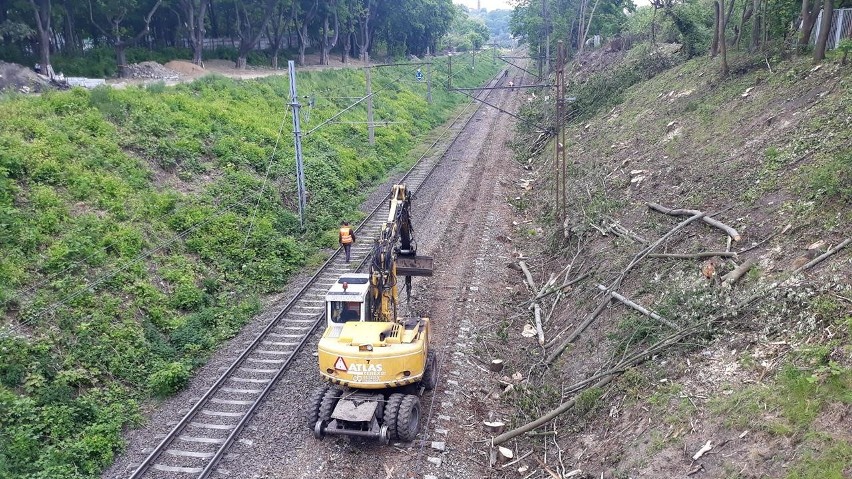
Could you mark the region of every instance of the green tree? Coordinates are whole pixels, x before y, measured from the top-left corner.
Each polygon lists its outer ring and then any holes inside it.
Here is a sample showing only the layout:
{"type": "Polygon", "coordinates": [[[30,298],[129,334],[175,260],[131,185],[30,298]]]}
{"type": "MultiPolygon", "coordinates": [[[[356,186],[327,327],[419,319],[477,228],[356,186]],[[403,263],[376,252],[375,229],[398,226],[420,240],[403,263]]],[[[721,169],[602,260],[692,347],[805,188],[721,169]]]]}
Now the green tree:
{"type": "Polygon", "coordinates": [[[126,51],[127,47],[134,44],[146,35],[150,30],[151,19],[164,0],[88,0],[90,21],[112,45],[115,51],[116,60],[121,78],[127,76],[127,64],[126,51]]]}

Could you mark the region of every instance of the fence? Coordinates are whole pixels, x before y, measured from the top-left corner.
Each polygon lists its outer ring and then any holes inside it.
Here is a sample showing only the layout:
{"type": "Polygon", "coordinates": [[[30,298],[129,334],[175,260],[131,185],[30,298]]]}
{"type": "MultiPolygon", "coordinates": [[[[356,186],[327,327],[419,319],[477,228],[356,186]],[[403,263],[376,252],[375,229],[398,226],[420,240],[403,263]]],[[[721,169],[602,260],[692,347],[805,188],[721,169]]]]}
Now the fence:
{"type": "MultiPolygon", "coordinates": [[[[838,9],[833,11],[831,26],[826,46],[827,50],[836,48],[842,39],[849,38],[852,33],[852,8],[838,9]]],[[[811,36],[811,43],[815,43],[819,35],[821,27],[821,21],[823,13],[822,10],[818,16],[816,23],[811,36]]]]}
{"type": "MultiPolygon", "coordinates": [[[[203,43],[203,50],[212,50],[221,47],[226,47],[237,48],[239,45],[239,40],[235,38],[230,38],[225,37],[221,38],[204,38],[203,43]]],[[[266,50],[270,45],[270,41],[266,36],[262,36],[259,40],[254,49],[257,50],[266,50]]],[[[282,39],[282,47],[286,47],[288,44],[293,45],[298,45],[298,38],[296,34],[292,34],[288,42],[287,38],[282,39]]],[[[182,43],[185,48],[190,48],[191,46],[189,39],[183,38],[182,43]]],[[[310,47],[310,40],[308,43],[310,47]]]]}

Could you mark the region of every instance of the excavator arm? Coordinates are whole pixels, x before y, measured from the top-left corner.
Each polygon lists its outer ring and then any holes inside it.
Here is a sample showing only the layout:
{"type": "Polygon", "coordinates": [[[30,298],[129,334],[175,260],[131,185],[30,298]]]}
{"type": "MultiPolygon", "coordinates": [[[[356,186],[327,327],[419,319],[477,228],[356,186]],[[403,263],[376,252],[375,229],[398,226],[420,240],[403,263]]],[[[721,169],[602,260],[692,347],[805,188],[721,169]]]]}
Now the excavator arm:
{"type": "Polygon", "coordinates": [[[398,286],[398,277],[403,275],[407,298],[411,298],[411,276],[431,276],[433,271],[432,257],[416,255],[417,246],[413,236],[414,230],[411,223],[410,210],[412,196],[404,184],[394,185],[391,192],[388,217],[373,247],[369,273],[371,285],[372,307],[370,314],[371,320],[378,321],[398,322],[397,307],[399,301],[398,286]]]}

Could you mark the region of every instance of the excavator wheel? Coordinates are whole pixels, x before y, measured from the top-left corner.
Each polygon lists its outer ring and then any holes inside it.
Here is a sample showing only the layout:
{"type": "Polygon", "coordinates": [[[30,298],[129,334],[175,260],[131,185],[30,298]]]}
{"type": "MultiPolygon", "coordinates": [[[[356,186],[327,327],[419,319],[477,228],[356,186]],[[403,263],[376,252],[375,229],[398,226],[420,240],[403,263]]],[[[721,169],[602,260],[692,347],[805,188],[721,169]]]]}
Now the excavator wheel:
{"type": "Polygon", "coordinates": [[[437,359],[434,351],[430,350],[427,355],[426,365],[424,371],[422,381],[421,380],[423,387],[427,390],[432,390],[436,388],[438,383],[437,364],[437,359]]]}
{"type": "Polygon", "coordinates": [[[420,414],[420,402],[418,397],[414,395],[405,395],[403,400],[399,408],[397,419],[397,434],[399,439],[406,442],[409,442],[414,440],[419,430],[420,414]]]}
{"type": "Polygon", "coordinates": [[[338,401],[342,395],[343,391],[337,388],[331,387],[325,393],[321,401],[318,413],[318,419],[325,422],[329,421],[338,401]]]}
{"type": "Polygon", "coordinates": [[[319,418],[320,407],[324,396],[329,388],[327,385],[323,385],[316,388],[310,395],[307,402],[307,420],[309,428],[313,429],[319,418]]]}
{"type": "Polygon", "coordinates": [[[398,393],[394,393],[389,396],[385,405],[383,417],[385,425],[388,427],[388,436],[390,440],[395,440],[399,439],[397,428],[397,423],[400,407],[406,395],[398,393]]]}

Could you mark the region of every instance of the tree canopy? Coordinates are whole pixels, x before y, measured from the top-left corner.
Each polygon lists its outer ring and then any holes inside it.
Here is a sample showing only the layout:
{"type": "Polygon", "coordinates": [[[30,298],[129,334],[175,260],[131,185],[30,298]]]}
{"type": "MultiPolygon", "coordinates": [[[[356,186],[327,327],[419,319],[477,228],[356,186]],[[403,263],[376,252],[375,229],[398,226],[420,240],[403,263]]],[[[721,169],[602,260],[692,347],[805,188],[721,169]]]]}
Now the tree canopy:
{"type": "Polygon", "coordinates": [[[297,52],[303,64],[305,50],[319,51],[322,63],[328,63],[331,50],[337,50],[343,59],[381,52],[389,56],[420,55],[443,48],[476,49],[488,41],[490,34],[484,22],[470,18],[467,11],[453,5],[451,0],[85,0],[10,0],[0,5],[0,59],[27,64],[42,63],[66,70],[71,74],[86,74],[91,72],[78,70],[82,59],[110,64],[112,68],[102,68],[103,74],[120,72],[122,66],[140,58],[139,49],[170,52],[175,57],[190,59],[199,64],[216,49],[215,54],[234,60],[238,67],[244,67],[251,57],[276,65],[279,52],[297,52]]]}

